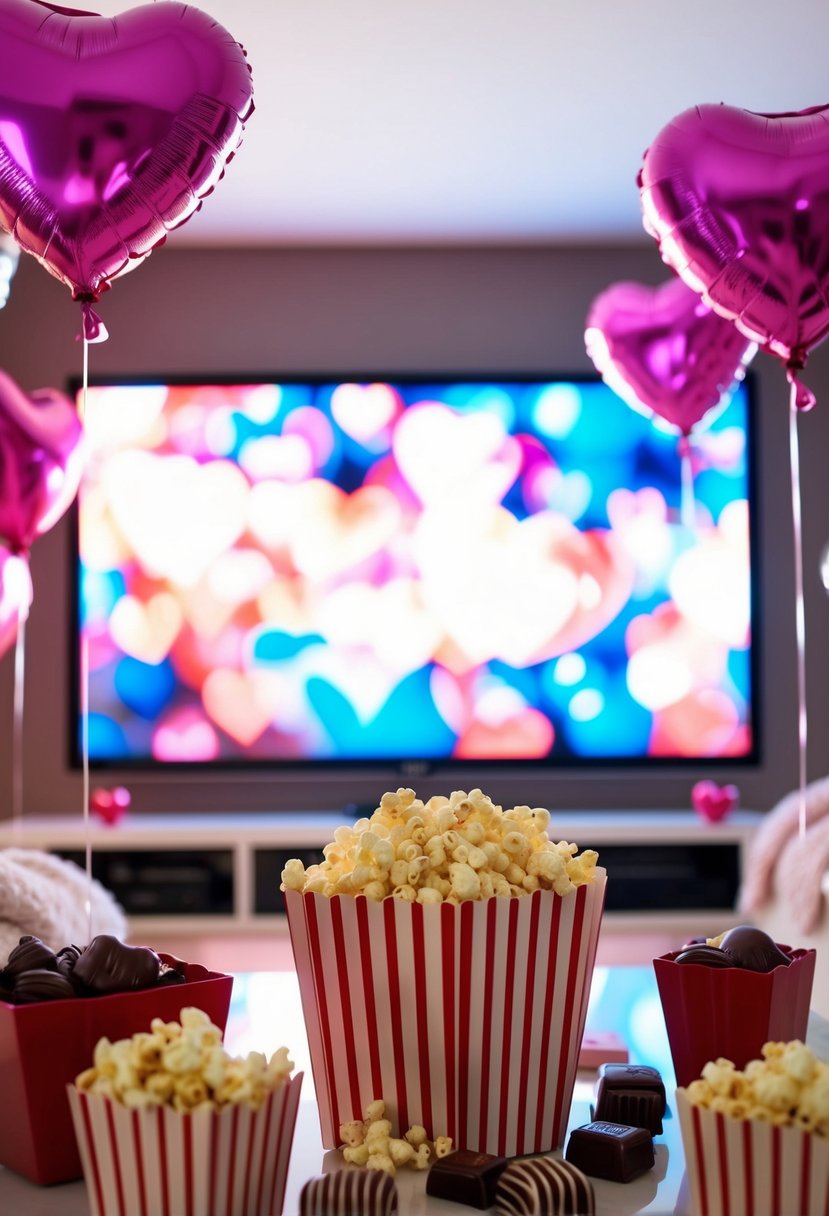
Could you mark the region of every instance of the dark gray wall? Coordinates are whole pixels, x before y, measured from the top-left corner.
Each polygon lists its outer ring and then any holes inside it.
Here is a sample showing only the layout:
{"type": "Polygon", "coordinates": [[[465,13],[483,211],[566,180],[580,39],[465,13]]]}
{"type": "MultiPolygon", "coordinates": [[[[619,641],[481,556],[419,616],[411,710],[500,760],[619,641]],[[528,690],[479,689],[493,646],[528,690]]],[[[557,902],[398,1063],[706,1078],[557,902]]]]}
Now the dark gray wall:
{"type": "MultiPolygon", "coordinates": [[[[108,343],[89,349],[92,373],[173,372],[202,375],[217,372],[388,370],[592,371],[583,346],[584,316],[593,297],[612,282],[629,278],[658,284],[668,276],[652,246],[631,247],[472,249],[159,250],[133,274],[117,282],[100,307],[112,335],[108,343]]],[[[738,781],[746,808],[767,808],[797,782],[793,556],[789,481],[787,384],[779,364],[763,354],[753,364],[759,383],[760,445],[759,452],[764,761],[751,773],[724,767],[711,776],[738,781]]],[[[35,599],[27,635],[24,776],[26,813],[80,812],[82,784],[66,765],[67,711],[68,529],[62,524],[34,545],[32,559],[35,599]]],[[[801,419],[809,684],[810,776],[823,775],[829,712],[825,660],[829,635],[829,611],[818,575],[819,556],[829,533],[829,353],[817,350],[806,375],[819,397],[818,409],[801,419]]],[[[309,780],[226,775],[174,780],[109,773],[100,784],[125,781],[137,810],[264,809],[338,806],[349,800],[372,801],[400,779],[392,772],[357,773],[332,780],[319,771],[309,780]]],[[[0,323],[0,364],[26,388],[61,386],[80,372],[79,315],[67,292],[30,259],[24,259],[0,323]]],[[[480,776],[480,783],[499,800],[539,802],[554,807],[685,807],[696,774],[686,768],[669,774],[598,770],[530,778],[480,776]]],[[[12,661],[8,654],[0,664],[0,815],[8,812],[11,784],[12,661]]],[[[471,778],[444,773],[414,782],[420,794],[446,792],[471,778]]]]}

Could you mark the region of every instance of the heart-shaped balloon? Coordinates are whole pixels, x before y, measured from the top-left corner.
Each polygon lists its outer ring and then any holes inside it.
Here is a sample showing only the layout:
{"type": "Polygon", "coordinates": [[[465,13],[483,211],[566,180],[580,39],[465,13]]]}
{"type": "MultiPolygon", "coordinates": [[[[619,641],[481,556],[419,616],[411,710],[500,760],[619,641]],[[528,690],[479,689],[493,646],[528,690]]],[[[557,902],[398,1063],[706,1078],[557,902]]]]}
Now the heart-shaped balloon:
{"type": "Polygon", "coordinates": [[[725,408],[757,349],[731,322],[718,315],[680,279],[675,278],[655,288],[635,282],[617,282],[596,297],[587,316],[585,339],[588,354],[606,383],[635,410],[662,421],[685,436],[712,411],[725,408]]]}
{"type": "MultiPolygon", "coordinates": [[[[829,334],[829,109],[823,105],[797,113],[761,114],[722,105],[696,105],[673,119],[661,130],[646,153],[639,178],[645,227],[656,237],[664,260],[721,315],[734,321],[746,336],[786,362],[792,381],[809,351],[829,334]]],[[[797,403],[804,407],[815,402],[802,388],[797,403]]]]}
{"type": "Polygon", "coordinates": [[[0,370],[0,540],[16,551],[22,552],[28,549],[35,537],[47,531],[63,514],[74,498],[80,481],[84,456],[82,427],[72,403],[64,396],[49,388],[27,396],[8,375],[0,370]]]}
{"type": "MultiPolygon", "coordinates": [[[[0,224],[88,307],[110,286],[111,280],[138,265],[170,232],[189,218],[215,186],[241,139],[243,123],[252,111],[252,82],[244,51],[218,23],[198,9],[179,3],[152,3],[110,19],[30,0],[2,0],[0,7],[0,224]]],[[[84,329],[90,340],[96,338],[94,313],[84,329]]]]}

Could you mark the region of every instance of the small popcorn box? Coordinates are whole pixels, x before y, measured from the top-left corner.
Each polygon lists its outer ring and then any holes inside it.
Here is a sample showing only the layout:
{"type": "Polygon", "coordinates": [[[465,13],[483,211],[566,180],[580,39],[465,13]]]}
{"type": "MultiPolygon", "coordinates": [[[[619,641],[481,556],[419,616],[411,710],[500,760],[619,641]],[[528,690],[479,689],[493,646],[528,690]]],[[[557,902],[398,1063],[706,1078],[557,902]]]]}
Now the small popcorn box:
{"type": "Polygon", "coordinates": [[[682,1088],[675,1091],[694,1216],[825,1216],[829,1182],[829,1141],[795,1127],[779,1127],[757,1120],[741,1120],[691,1104],[682,1088]]]}
{"type": "Polygon", "coordinates": [[[571,1103],[604,902],[606,871],[598,867],[593,881],[564,897],[543,890],[524,897],[423,905],[389,897],[382,901],[287,891],[285,896],[325,1147],[339,1145],[339,1124],[360,1118],[371,1101],[383,1097],[396,1135],[419,1123],[430,1136],[450,1135],[456,1147],[505,1157],[547,1151],[562,1146],[571,1103]]]}
{"type": "Polygon", "coordinates": [[[82,1170],[64,1087],[91,1064],[95,1045],[102,1036],[114,1041],[148,1029],[153,1017],[176,1021],[183,1006],[200,1007],[223,1032],[226,1025],[233,981],[232,976],[210,971],[197,964],[187,964],[162,953],[161,959],[184,973],[187,983],[109,995],[15,1005],[0,1000],[0,1163],[42,1186],[81,1178],[82,1170]]]}
{"type": "Polygon", "coordinates": [[[303,1075],[299,1073],[271,1093],[258,1111],[243,1105],[181,1113],[168,1106],[132,1110],[103,1095],[87,1093],[69,1084],[67,1090],[92,1216],[160,1216],[161,1212],[184,1216],[281,1216],[303,1075]]]}
{"type": "Polygon", "coordinates": [[[805,1040],[816,958],[816,950],[793,950],[780,946],[793,959],[788,966],[781,965],[766,974],[735,967],[715,968],[696,963],[675,963],[677,951],[655,959],[653,963],[678,1086],[685,1086],[699,1076],[706,1063],[721,1057],[730,1060],[741,1070],[749,1060],[760,1057],[763,1044],[769,1041],[805,1040]]]}

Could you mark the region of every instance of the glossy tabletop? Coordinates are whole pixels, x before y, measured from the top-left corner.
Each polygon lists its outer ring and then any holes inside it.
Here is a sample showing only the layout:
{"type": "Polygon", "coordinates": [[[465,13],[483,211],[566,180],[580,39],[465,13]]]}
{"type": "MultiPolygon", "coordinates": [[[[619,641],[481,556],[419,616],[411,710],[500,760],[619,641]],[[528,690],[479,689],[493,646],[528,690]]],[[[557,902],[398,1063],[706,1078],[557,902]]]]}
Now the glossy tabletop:
{"type": "MultiPolygon", "coordinates": [[[[617,1032],[628,1045],[631,1061],[657,1066],[665,1080],[669,1106],[663,1134],[655,1139],[656,1165],[652,1172],[626,1185],[594,1180],[598,1216],[632,1216],[635,1212],[656,1216],[691,1216],[679,1129],[673,1102],[674,1079],[664,1022],[651,967],[599,967],[595,970],[588,1014],[588,1030],[617,1032]]],[[[283,1044],[289,1046],[298,1070],[304,1070],[303,1095],[299,1111],[284,1208],[285,1216],[297,1216],[300,1188],[310,1176],[342,1167],[340,1153],[322,1149],[310,1064],[296,975],[289,971],[237,974],[226,1036],[227,1049],[236,1055],[255,1049],[269,1054],[283,1044]]],[[[0,1213],[19,1216],[87,1216],[89,1211],[83,1182],[41,1189],[0,1167],[0,1213]]],[[[400,1168],[397,1177],[401,1216],[459,1216],[474,1209],[430,1198],[425,1193],[425,1174],[400,1168]]],[[[594,1073],[579,1073],[569,1127],[589,1122],[594,1073]]],[[[823,1058],[829,1058],[829,1024],[813,1014],[808,1041],[823,1058]]]]}

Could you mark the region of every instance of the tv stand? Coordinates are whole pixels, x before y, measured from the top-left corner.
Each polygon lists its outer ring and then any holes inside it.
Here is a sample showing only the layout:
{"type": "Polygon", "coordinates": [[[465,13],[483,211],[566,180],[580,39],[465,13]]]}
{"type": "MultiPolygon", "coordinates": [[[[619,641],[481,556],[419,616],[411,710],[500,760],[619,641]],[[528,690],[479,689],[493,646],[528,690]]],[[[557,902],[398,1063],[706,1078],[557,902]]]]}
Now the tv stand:
{"type": "MultiPolygon", "coordinates": [[[[146,940],[154,933],[200,934],[271,934],[285,931],[280,876],[286,859],[299,856],[308,864],[320,858],[336,827],[359,818],[364,808],[353,805],[342,810],[298,813],[197,815],[165,814],[130,815],[111,828],[92,818],[93,873],[113,892],[128,912],[132,932],[146,940]]],[[[672,938],[718,932],[731,925],[745,847],[762,815],[740,810],[718,825],[707,825],[692,811],[556,812],[551,835],[597,849],[609,875],[604,932],[666,930],[672,938]]],[[[42,848],[84,864],[85,826],[81,817],[24,818],[21,825],[0,820],[0,847],[42,848]]]]}

